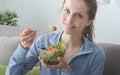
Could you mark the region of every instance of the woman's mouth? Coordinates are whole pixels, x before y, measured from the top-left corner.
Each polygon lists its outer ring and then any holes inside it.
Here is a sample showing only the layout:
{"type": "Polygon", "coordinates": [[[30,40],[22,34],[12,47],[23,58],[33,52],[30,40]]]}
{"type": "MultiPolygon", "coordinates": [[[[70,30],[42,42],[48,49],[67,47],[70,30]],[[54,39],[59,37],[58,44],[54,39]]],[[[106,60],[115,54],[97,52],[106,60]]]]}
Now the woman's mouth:
{"type": "Polygon", "coordinates": [[[75,27],[75,26],[68,24],[64,24],[64,26],[68,29],[74,29],[75,27]]]}

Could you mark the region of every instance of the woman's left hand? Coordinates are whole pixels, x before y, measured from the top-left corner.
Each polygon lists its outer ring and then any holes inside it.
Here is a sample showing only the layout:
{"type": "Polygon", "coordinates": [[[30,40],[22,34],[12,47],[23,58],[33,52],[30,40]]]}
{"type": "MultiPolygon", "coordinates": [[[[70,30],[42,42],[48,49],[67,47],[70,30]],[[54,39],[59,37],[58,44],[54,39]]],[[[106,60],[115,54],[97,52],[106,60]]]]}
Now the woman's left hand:
{"type": "Polygon", "coordinates": [[[47,64],[44,60],[39,57],[39,60],[44,67],[49,68],[56,69],[60,69],[64,71],[68,71],[70,68],[70,67],[67,63],[63,58],[59,57],[57,59],[59,63],[56,65],[51,65],[47,64]]]}

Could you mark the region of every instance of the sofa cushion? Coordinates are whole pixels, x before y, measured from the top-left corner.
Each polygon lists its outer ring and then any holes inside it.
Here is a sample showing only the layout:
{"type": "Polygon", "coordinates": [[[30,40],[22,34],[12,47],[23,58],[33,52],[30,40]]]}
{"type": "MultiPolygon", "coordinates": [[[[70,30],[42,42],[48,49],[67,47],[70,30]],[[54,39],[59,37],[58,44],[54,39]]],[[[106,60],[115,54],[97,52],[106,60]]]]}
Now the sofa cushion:
{"type": "Polygon", "coordinates": [[[20,38],[17,36],[11,37],[7,37],[3,36],[1,37],[0,38],[0,65],[7,65],[10,57],[15,50],[16,50],[18,43],[19,45],[20,38]]]}
{"type": "MultiPolygon", "coordinates": [[[[35,66],[32,70],[27,73],[26,75],[40,75],[40,71],[39,66],[35,66]]],[[[5,75],[5,73],[7,66],[1,65],[0,66],[0,75],[5,75]]]]}
{"type": "Polygon", "coordinates": [[[0,65],[0,75],[5,75],[6,67],[7,66],[0,65]]]}

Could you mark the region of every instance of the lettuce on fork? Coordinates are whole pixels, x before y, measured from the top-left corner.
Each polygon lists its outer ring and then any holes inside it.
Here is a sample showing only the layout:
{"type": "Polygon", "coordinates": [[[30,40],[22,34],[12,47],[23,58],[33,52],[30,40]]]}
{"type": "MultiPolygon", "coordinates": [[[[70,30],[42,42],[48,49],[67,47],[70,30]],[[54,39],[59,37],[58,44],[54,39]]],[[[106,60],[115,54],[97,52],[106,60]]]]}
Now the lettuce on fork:
{"type": "Polygon", "coordinates": [[[54,63],[54,65],[59,63],[57,60],[58,57],[63,57],[65,52],[65,42],[63,41],[59,41],[58,46],[52,45],[50,45],[47,49],[43,50],[41,50],[39,56],[48,64],[53,65],[54,63]]]}

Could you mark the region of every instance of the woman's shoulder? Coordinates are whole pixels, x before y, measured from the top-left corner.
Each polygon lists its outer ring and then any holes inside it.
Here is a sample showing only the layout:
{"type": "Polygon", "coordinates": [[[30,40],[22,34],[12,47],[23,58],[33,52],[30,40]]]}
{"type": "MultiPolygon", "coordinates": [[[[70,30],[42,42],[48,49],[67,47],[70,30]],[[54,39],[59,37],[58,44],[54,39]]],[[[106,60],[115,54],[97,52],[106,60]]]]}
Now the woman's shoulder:
{"type": "Polygon", "coordinates": [[[104,58],[105,57],[105,53],[103,48],[98,44],[95,42],[90,43],[94,46],[92,46],[93,53],[97,56],[103,57],[104,58]]]}
{"type": "Polygon", "coordinates": [[[94,42],[87,40],[86,43],[87,43],[86,47],[87,45],[87,50],[92,52],[91,53],[90,55],[95,59],[98,60],[103,60],[104,62],[105,57],[105,53],[103,48],[98,44],[95,42],[94,42]]]}
{"type": "Polygon", "coordinates": [[[85,38],[85,42],[87,47],[85,48],[89,48],[88,49],[93,51],[95,53],[104,55],[104,50],[100,45],[95,42],[89,41],[89,40],[85,38]]]}
{"type": "Polygon", "coordinates": [[[93,49],[96,51],[104,51],[104,50],[100,45],[95,42],[91,43],[93,44],[93,49]]]}

